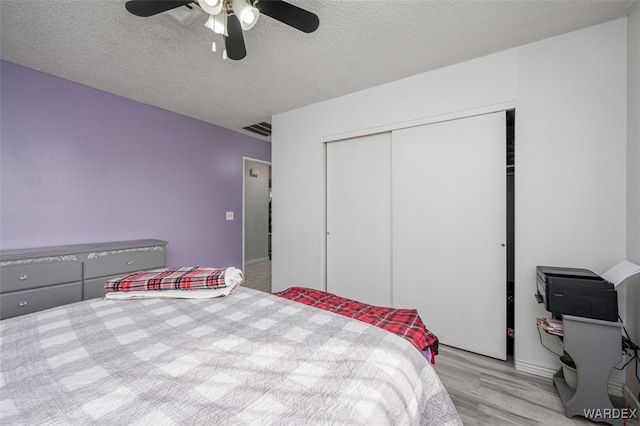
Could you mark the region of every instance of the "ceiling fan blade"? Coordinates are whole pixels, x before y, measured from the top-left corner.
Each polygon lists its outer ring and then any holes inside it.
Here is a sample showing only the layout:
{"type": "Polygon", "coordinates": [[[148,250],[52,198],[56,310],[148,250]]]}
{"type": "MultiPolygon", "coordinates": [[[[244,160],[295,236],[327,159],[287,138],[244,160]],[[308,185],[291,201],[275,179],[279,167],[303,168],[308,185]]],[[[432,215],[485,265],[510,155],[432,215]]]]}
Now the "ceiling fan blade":
{"type": "Polygon", "coordinates": [[[170,0],[131,0],[126,2],[125,6],[128,12],[140,17],[149,17],[193,2],[193,0],[178,1],[170,0]]]}
{"type": "Polygon", "coordinates": [[[236,15],[229,15],[227,21],[227,30],[228,36],[224,36],[225,42],[225,46],[228,58],[234,60],[242,60],[246,55],[246,50],[243,37],[243,31],[240,23],[236,15]]]}
{"type": "Polygon", "coordinates": [[[319,17],[313,13],[281,0],[260,0],[256,5],[260,12],[272,18],[306,33],[314,32],[319,26],[319,17]]]}

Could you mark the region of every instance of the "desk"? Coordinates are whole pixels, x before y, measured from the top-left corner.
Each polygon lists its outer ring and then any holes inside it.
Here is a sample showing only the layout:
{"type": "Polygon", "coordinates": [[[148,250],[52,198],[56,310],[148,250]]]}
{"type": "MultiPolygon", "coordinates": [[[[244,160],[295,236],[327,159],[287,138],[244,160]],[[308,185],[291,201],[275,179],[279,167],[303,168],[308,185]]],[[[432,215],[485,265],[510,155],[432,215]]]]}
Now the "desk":
{"type": "MultiPolygon", "coordinates": [[[[577,377],[577,385],[575,391],[569,387],[564,379],[562,368],[555,375],[553,379],[565,408],[565,417],[585,416],[585,409],[598,409],[602,410],[614,408],[608,394],[608,379],[612,368],[622,360],[621,339],[622,323],[565,315],[563,319],[564,331],[564,349],[573,359],[576,365],[577,377]]],[[[615,419],[591,418],[591,421],[606,422],[616,426],[623,425],[623,419],[615,419]]]]}

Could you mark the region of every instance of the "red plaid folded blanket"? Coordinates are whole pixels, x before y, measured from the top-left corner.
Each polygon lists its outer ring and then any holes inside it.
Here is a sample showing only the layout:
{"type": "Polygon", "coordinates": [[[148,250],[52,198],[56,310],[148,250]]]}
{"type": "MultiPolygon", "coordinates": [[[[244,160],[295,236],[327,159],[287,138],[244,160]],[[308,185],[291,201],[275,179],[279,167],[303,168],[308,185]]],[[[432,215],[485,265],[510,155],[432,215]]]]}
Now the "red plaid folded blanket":
{"type": "Polygon", "coordinates": [[[226,287],[225,274],[228,268],[190,267],[173,267],[135,273],[107,281],[104,286],[106,292],[122,292],[152,290],[176,290],[217,289],[226,287]]]}
{"type": "Polygon", "coordinates": [[[360,302],[345,298],[323,291],[299,287],[293,287],[274,294],[291,300],[362,321],[399,335],[410,341],[419,351],[426,351],[428,347],[434,356],[438,353],[438,338],[425,327],[416,309],[398,309],[368,305],[360,302]]]}

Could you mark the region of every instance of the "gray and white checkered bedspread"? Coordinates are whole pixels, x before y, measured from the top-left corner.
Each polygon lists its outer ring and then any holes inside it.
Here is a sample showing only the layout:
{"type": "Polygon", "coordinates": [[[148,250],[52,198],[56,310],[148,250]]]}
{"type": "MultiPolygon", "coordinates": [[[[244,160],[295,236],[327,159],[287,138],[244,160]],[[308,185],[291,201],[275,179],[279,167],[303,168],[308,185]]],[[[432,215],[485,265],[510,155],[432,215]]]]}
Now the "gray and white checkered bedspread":
{"type": "Polygon", "coordinates": [[[233,295],[215,299],[156,299],[119,301],[95,299],[0,321],[0,424],[79,425],[98,424],[121,425],[221,425],[254,424],[311,425],[328,424],[351,425],[460,424],[460,420],[448,394],[431,366],[411,344],[401,337],[361,322],[254,290],[239,288],[233,295]]]}

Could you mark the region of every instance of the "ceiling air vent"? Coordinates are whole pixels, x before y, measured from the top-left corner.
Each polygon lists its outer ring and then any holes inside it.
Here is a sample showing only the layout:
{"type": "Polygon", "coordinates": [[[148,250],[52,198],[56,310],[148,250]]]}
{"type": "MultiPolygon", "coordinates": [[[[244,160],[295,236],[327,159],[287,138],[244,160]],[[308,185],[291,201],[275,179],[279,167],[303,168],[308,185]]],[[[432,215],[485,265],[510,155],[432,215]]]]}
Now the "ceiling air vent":
{"type": "Polygon", "coordinates": [[[261,122],[248,126],[244,127],[243,129],[260,135],[268,137],[271,136],[271,124],[270,124],[266,122],[261,122]]]}

